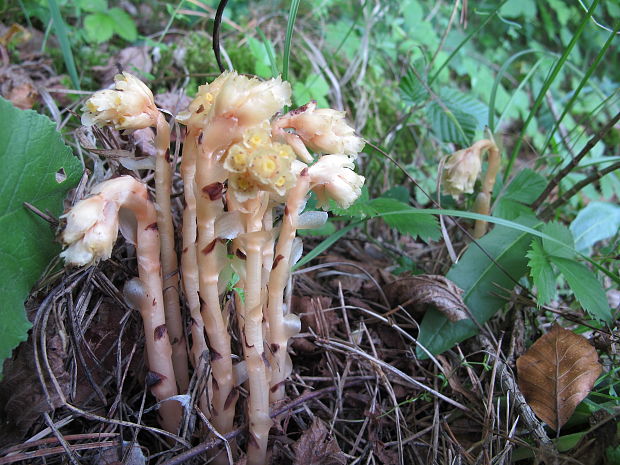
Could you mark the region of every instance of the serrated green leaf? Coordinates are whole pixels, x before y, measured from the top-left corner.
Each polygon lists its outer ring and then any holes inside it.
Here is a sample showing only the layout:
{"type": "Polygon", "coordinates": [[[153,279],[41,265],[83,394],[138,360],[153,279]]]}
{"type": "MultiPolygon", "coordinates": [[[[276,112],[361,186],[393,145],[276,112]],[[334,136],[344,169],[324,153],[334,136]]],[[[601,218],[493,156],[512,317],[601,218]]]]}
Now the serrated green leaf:
{"type": "Polygon", "coordinates": [[[570,230],[575,238],[575,247],[577,251],[585,253],[597,242],[612,237],[617,234],[620,227],[620,206],[611,203],[601,202],[591,202],[580,212],[570,226],[570,230]]]}
{"type": "Polygon", "coordinates": [[[84,28],[87,40],[94,43],[101,43],[110,39],[114,33],[115,28],[115,24],[113,19],[105,13],[101,12],[87,15],[84,20],[84,28]]]}
{"type": "Polygon", "coordinates": [[[410,67],[405,75],[402,79],[399,85],[402,95],[404,103],[410,106],[423,102],[428,98],[428,93],[424,85],[420,81],[410,67]]]}
{"type": "Polygon", "coordinates": [[[381,194],[381,197],[389,198],[397,200],[404,203],[404,204],[408,204],[410,195],[409,191],[406,187],[402,186],[396,186],[387,190],[381,194]]]}
{"type": "Polygon", "coordinates": [[[442,88],[438,94],[439,102],[435,100],[430,103],[427,108],[427,116],[436,135],[444,142],[453,142],[465,146],[471,145],[476,131],[483,128],[488,118],[488,108],[483,104],[470,95],[451,88],[442,88]]]}
{"type": "Polygon", "coordinates": [[[572,259],[575,255],[573,237],[569,229],[560,223],[556,222],[550,222],[542,226],[542,232],[555,239],[561,243],[542,238],[542,245],[546,253],[551,256],[562,257],[572,259]]]}
{"type": "Polygon", "coordinates": [[[509,220],[513,220],[521,216],[533,215],[533,211],[527,206],[520,202],[507,198],[501,197],[497,202],[493,209],[493,215],[502,218],[509,220]]]}
{"type": "Polygon", "coordinates": [[[369,204],[369,195],[367,187],[363,185],[360,197],[348,208],[344,209],[338,206],[334,200],[330,200],[330,207],[329,209],[334,215],[354,218],[363,219],[376,214],[376,210],[369,204]]]}
{"type": "Polygon", "coordinates": [[[375,211],[378,216],[388,213],[395,212],[403,212],[396,215],[388,215],[382,216],[383,220],[391,227],[396,228],[402,234],[407,234],[413,237],[420,237],[423,241],[437,240],[441,235],[438,221],[436,217],[430,214],[422,212],[409,206],[397,200],[389,198],[380,197],[370,201],[370,205],[375,211]]]}
{"type": "MultiPolygon", "coordinates": [[[[505,304],[506,300],[502,295],[502,289],[512,289],[515,283],[503,272],[476,246],[472,243],[458,263],[454,265],[446,276],[464,291],[463,298],[466,304],[478,322],[482,325],[489,319],[505,304]]],[[[529,233],[501,226],[496,226],[493,230],[478,241],[481,247],[506,271],[516,280],[522,277],[527,271],[526,253],[530,243],[529,233]]],[[[474,322],[470,320],[462,320],[452,323],[441,313],[432,309],[427,311],[422,321],[418,341],[434,355],[449,349],[458,343],[476,334],[478,330],[474,322]]],[[[520,217],[516,222],[531,228],[541,223],[535,217],[520,217]]],[[[422,359],[428,357],[419,347],[416,352],[418,357],[422,359]]]]}
{"type": "Polygon", "coordinates": [[[522,169],[510,183],[501,197],[527,204],[533,203],[545,189],[547,182],[543,176],[532,170],[528,169],[522,169]]]}
{"type": "Polygon", "coordinates": [[[527,254],[529,260],[528,265],[530,269],[530,274],[537,289],[537,303],[541,306],[551,302],[555,296],[556,290],[556,277],[548,257],[543,248],[542,242],[539,238],[532,241],[531,247],[527,254]]]}
{"type": "Polygon", "coordinates": [[[129,14],[120,8],[113,8],[108,11],[108,15],[114,20],[114,32],[127,41],[132,42],[136,40],[138,36],[138,34],[135,22],[129,14]]]}
{"type": "Polygon", "coordinates": [[[594,273],[584,265],[568,258],[553,256],[549,258],[563,275],[576,298],[584,309],[592,316],[609,324],[612,322],[612,317],[604,289],[594,273]]]}
{"type": "Polygon", "coordinates": [[[54,235],[47,223],[24,207],[23,202],[29,202],[42,211],[48,211],[54,215],[62,214],[62,202],[68,190],[76,185],[81,173],[81,166],[68,147],[64,145],[51,120],[32,111],[18,110],[7,101],[0,98],[0,112],[3,116],[3,123],[0,127],[0,171],[4,174],[0,183],[0,229],[3,233],[3,240],[0,244],[0,317],[0,365],[18,343],[25,340],[30,324],[26,317],[23,304],[31,288],[50,261],[59,252],[59,246],[54,244],[54,235]]]}

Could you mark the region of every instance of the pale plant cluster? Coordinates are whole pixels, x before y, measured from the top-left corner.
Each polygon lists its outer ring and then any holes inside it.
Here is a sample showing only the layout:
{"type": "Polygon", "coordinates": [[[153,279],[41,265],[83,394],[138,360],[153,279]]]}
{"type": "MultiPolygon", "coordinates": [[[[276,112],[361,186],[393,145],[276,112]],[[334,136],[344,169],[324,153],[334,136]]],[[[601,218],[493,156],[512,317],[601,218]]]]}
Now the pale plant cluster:
{"type": "Polygon", "coordinates": [[[116,89],[98,91],[86,103],[83,124],[108,125],[125,131],[155,126],[157,154],[155,177],[156,203],[150,201],[144,184],[126,175],[100,183],[89,197],[79,202],[66,214],[67,225],[62,236],[67,248],[62,255],[69,264],[86,265],[109,258],[119,229],[136,246],[139,275],[124,286],[128,303],[140,310],[144,324],[150,389],[160,403],[161,426],[176,433],[182,413],[179,403],[170,397],[188,392],[190,366],[205,378],[197,406],[221,435],[233,430],[241,385],[247,390],[246,415],[249,422],[247,464],[262,464],[268,461],[267,441],[272,422],[271,407],[285,398],[285,383],[293,368],[287,350],[288,340],[301,329],[298,317],[290,312],[290,271],[303,252],[296,230],[319,226],[327,220],[326,212],[304,211],[309,192],[315,191],[319,207],[328,207],[331,201],[346,209],[359,197],[365,179],[354,172],[354,161],[365,143],[345,121],[344,112],[317,108],[313,102],[283,115],[277,112],[290,103],[291,86],[279,78],[261,82],[227,71],[210,84],[202,86],[187,110],[178,115],[176,120],[187,127],[180,164],[184,201],[181,243],[176,245],[170,200],[172,171],[170,160],[170,127],[155,105],[151,91],[139,80],[126,72],[116,77],[116,89]],[[242,354],[235,354],[230,332],[236,324],[242,354]],[[123,226],[122,210],[132,211],[138,225],[123,226]],[[181,314],[180,295],[189,314],[181,314]],[[176,251],[180,250],[180,267],[176,251]]]}

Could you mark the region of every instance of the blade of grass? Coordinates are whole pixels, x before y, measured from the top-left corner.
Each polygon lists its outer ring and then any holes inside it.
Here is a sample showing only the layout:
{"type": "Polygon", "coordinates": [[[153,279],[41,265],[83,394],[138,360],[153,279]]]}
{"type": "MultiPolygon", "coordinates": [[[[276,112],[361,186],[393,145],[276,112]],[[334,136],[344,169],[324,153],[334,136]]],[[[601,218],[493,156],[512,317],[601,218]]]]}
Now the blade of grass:
{"type": "Polygon", "coordinates": [[[282,78],[284,81],[288,80],[289,69],[290,51],[292,37],[300,0],[292,0],[289,12],[285,40],[283,63],[282,78]]]}
{"type": "Polygon", "coordinates": [[[292,267],[293,271],[304,265],[315,258],[326,250],[338,240],[341,238],[354,228],[361,224],[364,221],[358,221],[348,225],[329,236],[320,243],[315,247],[298,262],[292,267]]]}
{"type": "Polygon", "coordinates": [[[49,8],[53,23],[54,30],[59,41],[61,50],[66,67],[71,79],[73,85],[78,91],[80,88],[79,79],[70,43],[68,38],[67,27],[63,20],[56,0],[48,0],[49,8]]]}
{"type": "Polygon", "coordinates": [[[545,153],[556,131],[566,115],[570,110],[591,76],[598,66],[600,62],[605,55],[617,33],[620,29],[620,20],[616,25],[614,29],[610,34],[606,42],[599,52],[594,60],[581,80],[578,86],[574,91],[570,99],[566,104],[561,114],[555,122],[553,127],[549,133],[543,147],[540,151],[540,153],[545,153]]]}
{"type": "Polygon", "coordinates": [[[521,148],[526,131],[529,125],[543,103],[545,96],[550,87],[555,80],[565,63],[589,21],[600,0],[593,0],[593,1],[587,13],[582,19],[573,37],[556,63],[547,79],[545,80],[541,89],[529,114],[525,121],[521,132],[516,142],[505,170],[503,179],[504,183],[508,180],[511,171],[517,156],[521,148]]]}

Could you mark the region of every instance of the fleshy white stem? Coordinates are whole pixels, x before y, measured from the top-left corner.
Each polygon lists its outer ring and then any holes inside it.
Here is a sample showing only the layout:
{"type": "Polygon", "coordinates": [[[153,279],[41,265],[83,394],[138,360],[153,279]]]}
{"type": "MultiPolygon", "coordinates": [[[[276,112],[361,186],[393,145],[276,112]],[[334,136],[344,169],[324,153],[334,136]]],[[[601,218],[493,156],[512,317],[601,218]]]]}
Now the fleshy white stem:
{"type": "Polygon", "coordinates": [[[157,212],[157,223],[160,231],[161,249],[161,256],[166,322],[172,346],[172,358],[177,383],[181,392],[185,392],[189,386],[187,351],[183,329],[183,321],[180,308],[179,292],[178,262],[175,247],[175,238],[172,217],[171,197],[172,171],[170,165],[170,127],[163,114],[159,111],[157,120],[155,143],[157,151],[155,177],[157,212]]]}
{"type": "Polygon", "coordinates": [[[285,381],[290,373],[291,363],[288,357],[287,346],[289,337],[285,327],[283,306],[284,292],[289,275],[292,245],[296,234],[300,208],[310,188],[310,177],[305,168],[299,176],[296,184],[289,192],[275,253],[275,257],[268,285],[269,292],[267,318],[269,323],[270,337],[271,364],[272,372],[270,387],[270,399],[272,403],[283,399],[285,394],[285,381]]]}
{"type": "MultiPolygon", "coordinates": [[[[190,329],[192,337],[191,357],[194,369],[201,373],[207,361],[203,358],[208,353],[208,348],[204,334],[204,323],[202,318],[199,291],[199,275],[196,246],[197,235],[195,183],[197,148],[196,142],[197,132],[195,129],[187,134],[183,148],[183,153],[181,165],[181,172],[184,188],[185,207],[183,213],[183,237],[181,263],[184,291],[191,318],[191,325],[190,329]]],[[[205,415],[210,416],[210,408],[206,393],[202,393],[199,400],[199,406],[205,415]]]]}
{"type": "Polygon", "coordinates": [[[264,349],[262,284],[263,256],[263,248],[267,238],[262,230],[263,222],[263,216],[269,201],[267,192],[264,192],[257,197],[246,202],[246,234],[244,239],[246,254],[246,273],[242,329],[243,349],[248,373],[249,395],[248,403],[249,433],[247,460],[248,465],[264,465],[266,461],[268,434],[273,423],[269,414],[269,382],[267,374],[267,359],[264,349]]]}
{"type": "Polygon", "coordinates": [[[211,358],[212,380],[212,424],[220,433],[224,434],[232,430],[236,402],[238,393],[234,385],[230,337],[228,330],[228,321],[222,311],[218,289],[219,274],[223,265],[218,257],[225,256],[224,244],[215,236],[215,221],[223,212],[223,193],[225,173],[214,153],[220,145],[220,138],[227,139],[218,126],[213,124],[207,131],[198,131],[196,138],[198,149],[195,183],[196,207],[198,230],[197,255],[199,270],[199,280],[200,296],[202,300],[201,311],[207,335],[211,358]]]}
{"type": "MultiPolygon", "coordinates": [[[[501,162],[499,150],[494,142],[485,139],[475,143],[472,147],[473,150],[480,152],[487,150],[488,163],[488,167],[481,191],[478,195],[474,207],[474,212],[482,214],[489,215],[490,211],[490,202],[496,178],[500,168],[501,162]]],[[[473,235],[476,239],[480,238],[487,232],[488,222],[481,220],[476,220],[473,235]]]]}

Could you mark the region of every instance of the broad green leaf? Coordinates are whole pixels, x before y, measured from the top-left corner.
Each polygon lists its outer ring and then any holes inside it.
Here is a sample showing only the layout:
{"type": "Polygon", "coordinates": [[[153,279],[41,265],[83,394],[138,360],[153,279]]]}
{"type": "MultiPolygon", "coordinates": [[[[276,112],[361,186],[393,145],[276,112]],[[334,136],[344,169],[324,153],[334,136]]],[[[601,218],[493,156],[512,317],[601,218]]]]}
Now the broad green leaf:
{"type": "Polygon", "coordinates": [[[575,247],[577,251],[585,253],[597,242],[611,237],[617,234],[620,227],[620,206],[611,203],[601,202],[591,202],[580,212],[570,226],[570,230],[575,238],[575,247]]]}
{"type": "Polygon", "coordinates": [[[557,240],[555,242],[545,238],[542,239],[542,245],[546,253],[551,256],[562,257],[570,259],[575,256],[574,243],[573,237],[569,229],[560,223],[556,222],[550,222],[542,226],[542,232],[547,235],[557,240]]]}
{"type": "MultiPolygon", "coordinates": [[[[248,43],[251,53],[255,60],[254,63],[254,72],[259,76],[265,78],[272,78],[272,72],[271,61],[269,56],[269,52],[266,47],[265,43],[253,37],[247,37],[248,43]]],[[[271,42],[267,42],[273,57],[275,55],[275,51],[271,42]]]]}
{"type": "Polygon", "coordinates": [[[545,189],[547,182],[543,176],[530,169],[522,169],[510,183],[503,194],[503,198],[506,198],[526,204],[532,203],[545,189]]]}
{"type": "Polygon", "coordinates": [[[438,239],[441,235],[437,218],[433,215],[421,212],[397,200],[388,198],[379,197],[370,201],[370,205],[375,209],[377,215],[381,215],[393,212],[402,212],[395,215],[388,215],[382,216],[383,220],[390,226],[396,228],[402,234],[408,234],[414,237],[419,237],[427,242],[431,240],[438,239]]]}
{"type": "Polygon", "coordinates": [[[500,15],[510,18],[522,17],[525,19],[532,19],[536,17],[537,13],[537,8],[535,0],[508,0],[502,7],[500,10],[500,15]]]}
{"type": "Polygon", "coordinates": [[[87,12],[104,12],[108,8],[108,4],[107,0],[74,0],[77,7],[87,12]]]}
{"type": "Polygon", "coordinates": [[[605,292],[601,284],[593,272],[584,265],[568,258],[551,256],[550,260],[558,269],[562,274],[582,307],[592,316],[609,324],[612,322],[612,317],[607,300],[605,292]]]}
{"type": "Polygon", "coordinates": [[[69,148],[64,145],[51,120],[32,111],[18,110],[5,100],[0,98],[0,112],[3,116],[3,123],[0,127],[0,171],[4,174],[0,183],[0,230],[4,236],[0,246],[0,354],[0,365],[18,343],[25,340],[30,324],[26,317],[23,304],[31,288],[50,261],[58,252],[59,246],[54,243],[54,234],[47,223],[24,207],[23,203],[28,202],[42,211],[48,211],[54,215],[62,214],[62,203],[67,191],[78,182],[81,172],[81,166],[69,148]]]}
{"type": "MultiPolygon", "coordinates": [[[[503,289],[512,289],[516,283],[501,270],[474,244],[470,245],[460,261],[454,265],[446,276],[464,291],[463,298],[466,304],[479,324],[483,324],[495,314],[506,302],[503,289]]],[[[497,226],[477,243],[515,280],[520,279],[527,271],[527,261],[526,254],[531,240],[528,233],[507,227],[497,226]]],[[[462,320],[452,323],[441,312],[431,309],[425,315],[421,324],[418,341],[435,355],[449,349],[458,343],[476,334],[478,330],[474,322],[470,320],[462,320]]],[[[529,229],[540,223],[536,218],[528,216],[519,218],[516,222],[524,225],[529,229]]],[[[422,359],[427,357],[423,350],[417,348],[417,356],[422,359]]]]}
{"type": "Polygon", "coordinates": [[[108,15],[114,20],[114,32],[127,41],[132,42],[136,40],[138,36],[136,25],[134,21],[128,13],[119,8],[113,8],[108,11],[108,15]]]}
{"type": "Polygon", "coordinates": [[[106,13],[100,12],[87,15],[84,20],[84,28],[88,41],[95,43],[102,43],[110,39],[114,33],[115,29],[115,23],[113,18],[106,13]]]}
{"type": "Polygon", "coordinates": [[[395,186],[387,190],[380,195],[383,197],[394,199],[406,204],[408,204],[410,195],[409,191],[406,187],[399,185],[400,186],[395,186]]]}
{"type": "Polygon", "coordinates": [[[531,247],[527,254],[529,260],[528,265],[530,269],[530,274],[537,289],[537,302],[540,306],[545,305],[551,301],[555,296],[556,292],[556,277],[548,257],[543,248],[541,240],[537,238],[532,241],[531,247]]]}
{"type": "Polygon", "coordinates": [[[437,95],[440,101],[434,100],[427,106],[427,116],[436,135],[444,142],[453,142],[465,146],[471,145],[476,131],[483,128],[488,118],[488,108],[483,104],[470,95],[451,88],[442,88],[437,95]]]}

